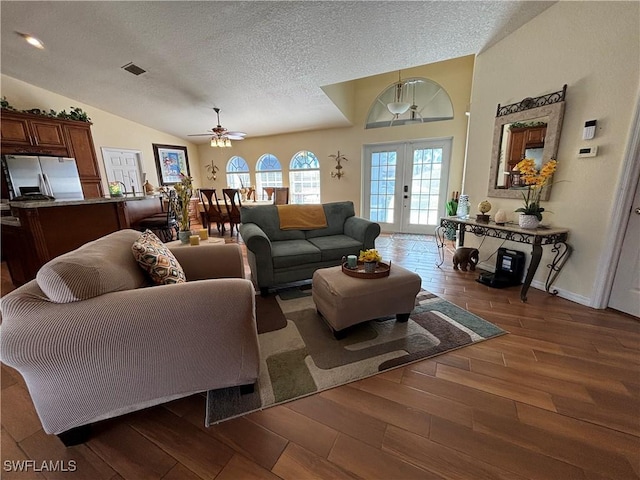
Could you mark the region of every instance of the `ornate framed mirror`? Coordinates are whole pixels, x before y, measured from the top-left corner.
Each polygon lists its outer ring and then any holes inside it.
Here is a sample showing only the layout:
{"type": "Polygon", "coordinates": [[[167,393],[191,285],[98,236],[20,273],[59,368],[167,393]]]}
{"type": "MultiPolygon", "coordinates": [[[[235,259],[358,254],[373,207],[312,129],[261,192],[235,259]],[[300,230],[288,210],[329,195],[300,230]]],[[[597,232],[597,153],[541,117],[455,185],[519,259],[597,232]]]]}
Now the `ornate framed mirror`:
{"type": "MultiPolygon", "coordinates": [[[[522,158],[533,158],[538,168],[550,160],[556,157],[562,125],[567,84],[561,91],[534,98],[525,98],[520,102],[504,106],[498,105],[494,129],[492,154],[489,179],[488,196],[493,197],[522,199],[522,190],[528,188],[521,184],[517,170],[513,169],[522,158]]],[[[542,200],[548,200],[551,188],[549,184],[542,193],[542,200]]]]}

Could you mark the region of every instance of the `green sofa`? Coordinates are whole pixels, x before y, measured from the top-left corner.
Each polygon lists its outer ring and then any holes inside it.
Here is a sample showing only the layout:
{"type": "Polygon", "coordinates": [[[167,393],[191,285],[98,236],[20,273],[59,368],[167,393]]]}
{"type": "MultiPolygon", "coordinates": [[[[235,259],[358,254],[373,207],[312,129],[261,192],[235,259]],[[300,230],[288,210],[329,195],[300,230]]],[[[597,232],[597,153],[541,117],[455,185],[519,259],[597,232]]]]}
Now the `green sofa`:
{"type": "Polygon", "coordinates": [[[241,208],[241,219],[240,234],[247,248],[248,261],[252,275],[252,280],[263,296],[268,294],[269,288],[292,282],[311,279],[316,269],[340,265],[342,257],[351,254],[358,255],[361,249],[375,248],[375,240],[380,234],[380,225],[363,218],[355,216],[354,203],[349,201],[322,204],[328,224],[326,228],[306,230],[281,230],[277,206],[271,205],[241,208]]]}

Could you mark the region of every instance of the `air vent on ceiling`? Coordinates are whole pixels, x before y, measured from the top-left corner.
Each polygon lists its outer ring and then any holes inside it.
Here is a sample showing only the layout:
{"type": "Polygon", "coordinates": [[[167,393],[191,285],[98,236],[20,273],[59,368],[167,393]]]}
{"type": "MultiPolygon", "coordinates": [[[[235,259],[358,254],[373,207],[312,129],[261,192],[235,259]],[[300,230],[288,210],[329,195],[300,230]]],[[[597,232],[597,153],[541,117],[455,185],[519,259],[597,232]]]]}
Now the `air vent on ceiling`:
{"type": "Polygon", "coordinates": [[[143,69],[136,65],[131,62],[121,67],[125,70],[137,76],[141,74],[146,72],[147,71],[143,69]]]}

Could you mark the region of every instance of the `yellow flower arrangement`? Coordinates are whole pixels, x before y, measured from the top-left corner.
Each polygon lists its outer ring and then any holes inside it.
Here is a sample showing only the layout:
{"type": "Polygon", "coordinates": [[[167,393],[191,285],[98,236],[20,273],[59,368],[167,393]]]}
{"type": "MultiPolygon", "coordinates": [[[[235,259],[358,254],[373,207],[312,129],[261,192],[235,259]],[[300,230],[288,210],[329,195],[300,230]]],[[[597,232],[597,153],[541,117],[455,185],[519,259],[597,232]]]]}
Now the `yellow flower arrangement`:
{"type": "Polygon", "coordinates": [[[557,162],[554,158],[545,163],[539,171],[536,168],[535,161],[529,158],[525,158],[516,165],[516,169],[520,172],[520,177],[524,184],[528,186],[526,195],[522,193],[524,201],[524,207],[518,208],[515,212],[521,212],[526,215],[534,215],[538,220],[542,220],[542,213],[545,209],[540,206],[540,199],[543,188],[547,185],[557,168],[557,162]]]}
{"type": "Polygon", "coordinates": [[[363,251],[361,249],[359,257],[359,261],[366,262],[378,262],[382,260],[382,258],[378,251],[375,249],[370,249],[363,251]]]}
{"type": "Polygon", "coordinates": [[[192,177],[185,175],[181,171],[180,175],[181,181],[175,184],[174,188],[180,200],[180,214],[178,220],[180,231],[189,231],[190,227],[189,210],[189,203],[193,193],[193,188],[192,177]]]}

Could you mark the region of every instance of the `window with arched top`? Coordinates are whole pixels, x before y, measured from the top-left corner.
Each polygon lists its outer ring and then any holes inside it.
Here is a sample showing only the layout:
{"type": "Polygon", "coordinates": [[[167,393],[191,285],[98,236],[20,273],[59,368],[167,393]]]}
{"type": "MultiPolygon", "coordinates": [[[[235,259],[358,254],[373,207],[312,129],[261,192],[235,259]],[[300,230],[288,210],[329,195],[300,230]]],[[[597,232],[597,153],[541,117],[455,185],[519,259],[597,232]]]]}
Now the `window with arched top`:
{"type": "Polygon", "coordinates": [[[416,77],[412,78],[401,79],[389,86],[375,99],[368,113],[365,129],[407,125],[453,119],[454,115],[452,102],[446,90],[439,84],[429,79],[416,77]]]}
{"type": "Polygon", "coordinates": [[[282,167],[277,157],[268,153],[261,156],[256,163],[256,191],[259,198],[263,200],[267,200],[268,196],[264,191],[264,188],[269,187],[283,187],[282,174],[282,167]]]}
{"type": "Polygon", "coordinates": [[[311,151],[300,151],[293,156],[290,163],[290,168],[289,179],[290,189],[289,193],[290,203],[297,204],[315,204],[320,203],[320,168],[318,158],[311,151]]]}
{"type": "Polygon", "coordinates": [[[238,156],[234,156],[229,159],[226,168],[227,185],[231,188],[243,188],[251,186],[250,174],[248,165],[244,158],[238,156]]]}

